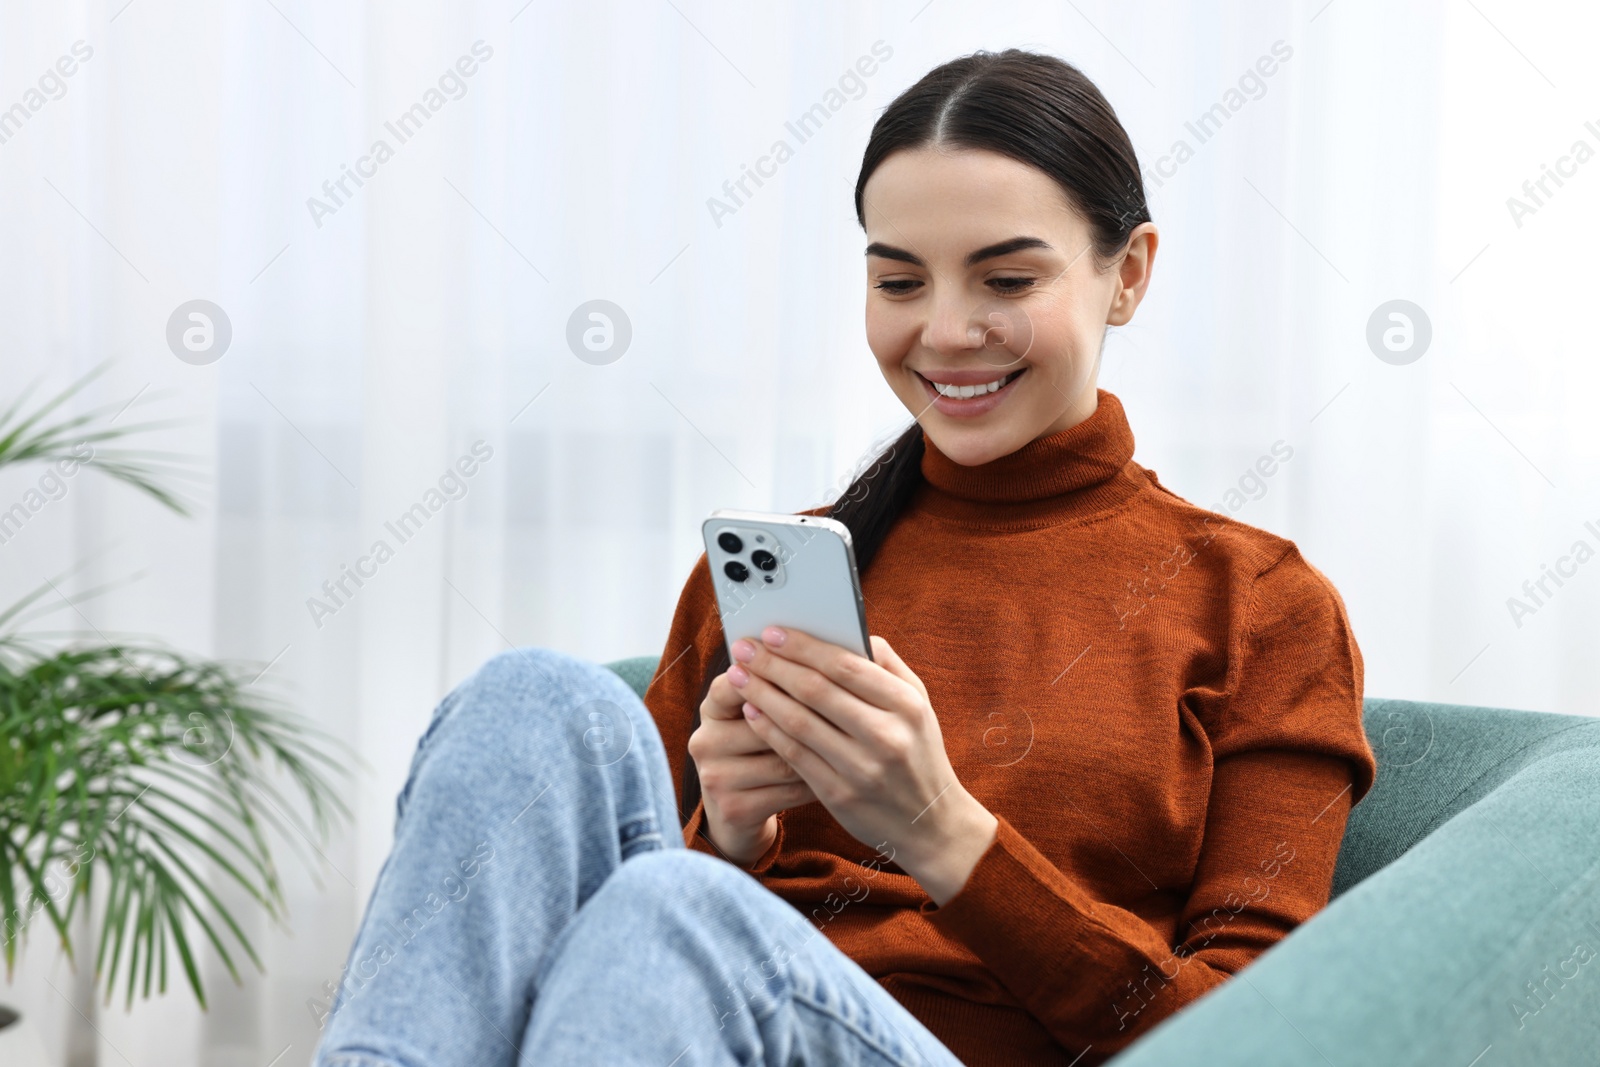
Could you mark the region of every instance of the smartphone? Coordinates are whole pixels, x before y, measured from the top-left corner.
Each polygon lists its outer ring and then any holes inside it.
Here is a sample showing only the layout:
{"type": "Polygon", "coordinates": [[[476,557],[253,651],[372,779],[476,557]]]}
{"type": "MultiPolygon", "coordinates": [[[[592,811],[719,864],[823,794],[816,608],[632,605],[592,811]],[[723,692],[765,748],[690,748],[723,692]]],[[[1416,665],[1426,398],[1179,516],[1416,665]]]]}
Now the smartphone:
{"type": "Polygon", "coordinates": [[[762,629],[769,625],[798,629],[872,659],[864,605],[849,528],[828,517],[718,509],[703,523],[703,536],[730,658],[732,642],[742,637],[759,642],[762,629]]]}

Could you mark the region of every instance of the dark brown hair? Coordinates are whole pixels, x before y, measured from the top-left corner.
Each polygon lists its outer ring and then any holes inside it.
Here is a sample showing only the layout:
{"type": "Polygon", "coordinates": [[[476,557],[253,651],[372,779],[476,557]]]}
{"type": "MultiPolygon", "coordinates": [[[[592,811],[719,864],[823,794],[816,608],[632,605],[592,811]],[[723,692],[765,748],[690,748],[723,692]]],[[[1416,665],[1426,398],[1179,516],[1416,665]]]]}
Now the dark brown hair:
{"type": "MultiPolygon", "coordinates": [[[[873,126],[856,185],[854,201],[858,221],[864,226],[864,191],[871,174],[894,152],[932,145],[992,151],[1032,166],[1053,178],[1089,224],[1096,260],[1103,270],[1126,245],[1133,228],[1150,219],[1136,153],[1112,108],[1094,84],[1075,67],[1056,57],[1014,49],[996,53],[979,51],[936,67],[892,102],[873,126]]],[[[876,458],[829,507],[827,514],[850,528],[859,572],[865,573],[889,531],[920,484],[924,444],[920,425],[914,422],[876,458]]],[[[714,679],[730,666],[725,642],[720,641],[704,672],[693,723],[699,725],[699,706],[714,679]]],[[[700,799],[700,786],[692,759],[686,759],[681,814],[685,823],[700,799]]]]}

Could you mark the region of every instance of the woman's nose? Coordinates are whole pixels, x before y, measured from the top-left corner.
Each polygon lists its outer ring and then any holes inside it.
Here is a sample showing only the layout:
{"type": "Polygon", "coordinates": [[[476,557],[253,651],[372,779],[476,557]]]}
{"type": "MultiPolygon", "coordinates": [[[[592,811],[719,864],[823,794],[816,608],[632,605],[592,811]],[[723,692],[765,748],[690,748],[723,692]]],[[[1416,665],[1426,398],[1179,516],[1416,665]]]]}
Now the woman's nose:
{"type": "Polygon", "coordinates": [[[975,313],[976,309],[971,303],[954,298],[933,301],[923,333],[923,344],[930,349],[945,355],[969,353],[984,347],[985,337],[985,325],[975,313]]]}

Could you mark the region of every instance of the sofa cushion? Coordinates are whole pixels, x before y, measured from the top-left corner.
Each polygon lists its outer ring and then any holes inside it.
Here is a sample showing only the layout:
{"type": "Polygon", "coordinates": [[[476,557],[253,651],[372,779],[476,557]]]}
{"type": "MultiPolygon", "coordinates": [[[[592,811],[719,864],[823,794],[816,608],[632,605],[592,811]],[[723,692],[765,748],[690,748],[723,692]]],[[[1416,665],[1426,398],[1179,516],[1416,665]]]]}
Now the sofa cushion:
{"type": "MultiPolygon", "coordinates": [[[[1353,886],[1227,982],[1169,1018],[1108,1063],[1115,1067],[1271,1065],[1277,1067],[1379,1064],[1391,1067],[1588,1064],[1600,1042],[1600,744],[1591,719],[1529,744],[1502,748],[1500,761],[1487,763],[1475,753],[1459,757],[1463,780],[1431,793],[1414,793],[1422,812],[1393,811],[1409,829],[1372,838],[1391,850],[1446,810],[1456,813],[1398,857],[1353,886]]],[[[1435,727],[1446,713],[1434,705],[1435,727]]]]}
{"type": "Polygon", "coordinates": [[[1334,898],[1398,858],[1443,823],[1489,794],[1521,769],[1553,752],[1600,743],[1600,720],[1565,715],[1369,698],[1365,703],[1365,727],[1380,766],[1374,786],[1350,815],[1334,875],[1334,898]]]}
{"type": "Polygon", "coordinates": [[[659,662],[659,656],[649,655],[615,660],[604,665],[620,676],[635,692],[642,700],[659,662]]]}

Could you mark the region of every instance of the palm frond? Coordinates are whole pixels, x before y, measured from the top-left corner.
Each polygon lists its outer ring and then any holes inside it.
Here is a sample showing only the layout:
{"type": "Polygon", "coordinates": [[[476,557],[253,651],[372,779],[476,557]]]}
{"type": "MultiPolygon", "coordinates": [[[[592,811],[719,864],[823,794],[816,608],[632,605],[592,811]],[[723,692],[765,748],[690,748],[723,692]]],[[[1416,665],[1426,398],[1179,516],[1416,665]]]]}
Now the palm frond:
{"type": "Polygon", "coordinates": [[[113,448],[104,446],[144,433],[184,424],[176,419],[113,424],[128,404],[109,404],[46,421],[106,370],[110,363],[103,363],[28,412],[24,408],[37,387],[32,386],[0,414],[0,467],[30,462],[86,465],[137,489],[181,515],[192,514],[193,504],[172,486],[174,482],[203,480],[193,459],[182,454],[148,449],[113,448]]]}
{"type": "Polygon", "coordinates": [[[164,988],[166,953],[174,952],[198,1000],[205,1002],[194,929],[238,979],[237,953],[261,967],[256,948],[213,884],[217,876],[237,886],[276,923],[287,915],[282,886],[262,813],[274,807],[288,812],[292,831],[325,839],[332,826],[351,816],[334,783],[347,773],[348,755],[338,743],[249,690],[248,669],[183,656],[155,645],[114,644],[49,652],[17,651],[0,663],[0,904],[20,921],[6,923],[4,953],[9,970],[28,919],[42,916],[70,951],[70,914],[100,876],[109,884],[95,956],[96,976],[108,999],[120,985],[129,1001],[140,991],[164,988]],[[290,783],[289,797],[277,786],[280,779],[290,783]]]}
{"type": "MultiPolygon", "coordinates": [[[[108,638],[96,646],[71,645],[51,634],[18,632],[20,626],[103,593],[109,585],[68,594],[61,590],[70,571],[43,582],[0,613],[0,947],[9,974],[29,925],[42,922],[74,959],[72,920],[99,878],[107,889],[93,952],[96,981],[108,1001],[120,985],[128,1001],[166,989],[170,949],[202,1007],[206,1002],[198,953],[208,945],[238,982],[237,953],[261,968],[258,952],[212,882],[236,885],[275,923],[285,921],[286,905],[268,831],[300,850],[351,817],[334,783],[348,773],[349,752],[254,690],[246,667],[196,659],[135,639],[108,638]]],[[[199,478],[190,459],[173,453],[112,446],[133,436],[179,424],[176,420],[114,423],[134,401],[63,415],[66,405],[107,368],[103,365],[32,408],[33,387],[0,412],[0,467],[23,463],[82,464],[130,485],[182,515],[191,507],[172,483],[199,478]]]]}

